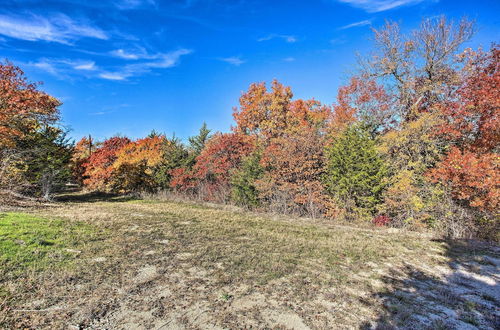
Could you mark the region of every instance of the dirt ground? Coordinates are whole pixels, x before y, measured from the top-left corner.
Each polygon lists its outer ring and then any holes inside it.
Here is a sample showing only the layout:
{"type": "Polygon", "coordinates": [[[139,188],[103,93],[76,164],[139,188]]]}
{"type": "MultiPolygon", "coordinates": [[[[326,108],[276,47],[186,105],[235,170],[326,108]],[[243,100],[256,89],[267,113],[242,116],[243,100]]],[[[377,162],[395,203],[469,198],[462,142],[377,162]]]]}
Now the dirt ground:
{"type": "MultiPolygon", "coordinates": [[[[176,202],[139,200],[121,197],[113,198],[90,195],[68,195],[56,203],[14,209],[42,216],[86,223],[97,229],[99,239],[79,242],[71,266],[23,274],[20,278],[1,283],[12,294],[0,310],[0,323],[6,328],[95,329],[391,329],[500,329],[500,249],[496,246],[467,242],[448,242],[434,239],[428,235],[395,230],[339,225],[329,221],[254,214],[223,207],[176,202]]],[[[0,207],[0,211],[7,212],[13,208],[0,207]]]]}

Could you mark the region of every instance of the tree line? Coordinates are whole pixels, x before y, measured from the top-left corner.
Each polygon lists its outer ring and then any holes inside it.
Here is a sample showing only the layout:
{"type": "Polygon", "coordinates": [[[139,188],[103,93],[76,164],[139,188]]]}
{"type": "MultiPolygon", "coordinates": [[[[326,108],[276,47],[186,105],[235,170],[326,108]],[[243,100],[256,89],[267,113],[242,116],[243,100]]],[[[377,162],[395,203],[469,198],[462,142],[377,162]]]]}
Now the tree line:
{"type": "Polygon", "coordinates": [[[86,136],[74,145],[67,140],[65,130],[58,125],[58,101],[37,89],[37,85],[28,83],[21,70],[8,62],[0,66],[0,136],[1,170],[0,185],[6,190],[28,192],[49,198],[52,190],[71,179],[89,190],[123,193],[171,191],[192,198],[220,203],[233,203],[247,208],[314,217],[327,217],[352,221],[371,221],[376,224],[421,229],[431,228],[451,237],[478,237],[499,240],[498,222],[499,191],[500,91],[500,47],[495,43],[487,50],[463,49],[465,43],[474,35],[474,23],[465,19],[455,23],[441,17],[423,20],[419,28],[407,34],[401,33],[398,23],[388,22],[380,29],[374,29],[374,43],[372,53],[358,57],[358,68],[345,85],[340,87],[334,105],[326,105],[314,100],[293,99],[292,89],[275,80],[269,87],[264,83],[252,83],[233,111],[235,125],[229,133],[211,133],[205,124],[187,143],[153,131],[148,137],[134,140],[118,135],[100,142],[86,136]]]}

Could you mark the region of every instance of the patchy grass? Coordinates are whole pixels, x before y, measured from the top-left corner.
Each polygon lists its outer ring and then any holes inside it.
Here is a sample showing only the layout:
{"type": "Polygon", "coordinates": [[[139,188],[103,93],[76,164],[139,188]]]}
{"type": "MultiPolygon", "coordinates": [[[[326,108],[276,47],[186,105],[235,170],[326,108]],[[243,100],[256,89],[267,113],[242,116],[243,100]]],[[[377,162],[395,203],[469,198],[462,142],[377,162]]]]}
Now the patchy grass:
{"type": "MultiPolygon", "coordinates": [[[[212,205],[134,199],[100,195],[74,196],[68,195],[63,202],[47,208],[29,210],[33,219],[57,218],[38,240],[54,242],[39,249],[47,249],[46,256],[68,249],[82,250],[74,258],[71,268],[58,269],[46,267],[37,278],[27,274],[23,282],[9,281],[9,291],[18,293],[19,298],[10,304],[3,324],[7,327],[66,327],[70,325],[83,328],[202,328],[209,325],[216,328],[355,328],[376,326],[422,328],[442,325],[446,328],[467,324],[483,328],[495,328],[498,315],[493,306],[498,303],[498,294],[488,286],[498,278],[497,250],[482,246],[471,253],[471,246],[433,240],[428,236],[385,229],[339,225],[329,222],[249,213],[212,205]],[[94,231],[102,233],[99,240],[83,239],[86,235],[92,236],[94,231]]],[[[16,230],[11,239],[16,240],[20,234],[16,230]]],[[[24,269],[31,267],[28,260],[24,269]]]]}
{"type": "Polygon", "coordinates": [[[71,223],[67,221],[59,220],[22,213],[9,212],[0,214],[0,267],[3,271],[0,282],[16,277],[30,271],[41,271],[51,267],[58,267],[73,259],[77,253],[82,241],[90,238],[93,234],[92,227],[82,223],[71,223]]]}

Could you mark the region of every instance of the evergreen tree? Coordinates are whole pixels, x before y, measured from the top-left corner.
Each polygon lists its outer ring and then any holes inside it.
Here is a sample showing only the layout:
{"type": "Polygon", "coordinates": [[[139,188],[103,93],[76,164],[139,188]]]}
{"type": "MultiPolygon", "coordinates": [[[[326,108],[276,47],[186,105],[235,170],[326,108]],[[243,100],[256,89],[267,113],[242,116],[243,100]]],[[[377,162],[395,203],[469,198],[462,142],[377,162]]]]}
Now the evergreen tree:
{"type": "Polygon", "coordinates": [[[326,152],[327,156],[327,174],[325,178],[325,182],[327,190],[331,195],[343,203],[348,212],[356,211],[366,214],[373,214],[376,209],[376,205],[380,203],[382,194],[384,187],[384,178],[387,172],[385,164],[375,148],[375,143],[366,127],[361,124],[353,124],[337,137],[333,144],[327,148],[326,152]]]}
{"type": "Polygon", "coordinates": [[[51,196],[54,190],[59,188],[69,180],[71,176],[71,172],[69,166],[73,150],[73,148],[67,137],[67,133],[62,129],[51,126],[47,126],[34,132],[28,137],[19,142],[19,147],[23,150],[27,150],[23,162],[19,164],[21,170],[32,191],[47,200],[51,199],[51,196]]]}
{"type": "Polygon", "coordinates": [[[172,177],[171,172],[173,169],[186,166],[186,164],[190,162],[190,156],[184,144],[183,144],[178,138],[174,137],[170,139],[165,139],[163,147],[163,159],[157,167],[154,174],[154,179],[158,186],[163,189],[170,189],[170,182],[172,177]]]}
{"type": "Polygon", "coordinates": [[[210,139],[210,134],[211,130],[207,128],[207,126],[205,121],[199,131],[198,135],[191,137],[189,137],[189,141],[190,147],[192,151],[196,156],[199,155],[205,146],[206,142],[210,139]]]}
{"type": "Polygon", "coordinates": [[[250,208],[255,207],[259,205],[259,193],[255,185],[256,180],[262,177],[264,170],[260,163],[261,158],[261,154],[259,151],[255,151],[243,160],[241,167],[236,171],[235,171],[231,177],[232,194],[231,195],[232,200],[237,204],[250,208]]]}

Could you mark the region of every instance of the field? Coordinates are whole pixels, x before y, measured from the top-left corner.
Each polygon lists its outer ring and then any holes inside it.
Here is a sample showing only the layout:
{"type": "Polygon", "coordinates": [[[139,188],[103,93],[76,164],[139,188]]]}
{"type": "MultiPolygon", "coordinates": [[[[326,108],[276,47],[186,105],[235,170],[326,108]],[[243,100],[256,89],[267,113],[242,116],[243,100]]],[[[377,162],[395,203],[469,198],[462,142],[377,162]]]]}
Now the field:
{"type": "Polygon", "coordinates": [[[185,329],[211,328],[216,329],[254,328],[292,329],[371,328],[434,328],[495,329],[500,327],[500,251],[497,247],[478,243],[437,241],[429,235],[368,226],[351,226],[324,220],[303,219],[251,213],[229,207],[181,202],[148,200],[77,193],[60,196],[58,202],[21,208],[0,206],[0,328],[185,329]]]}

